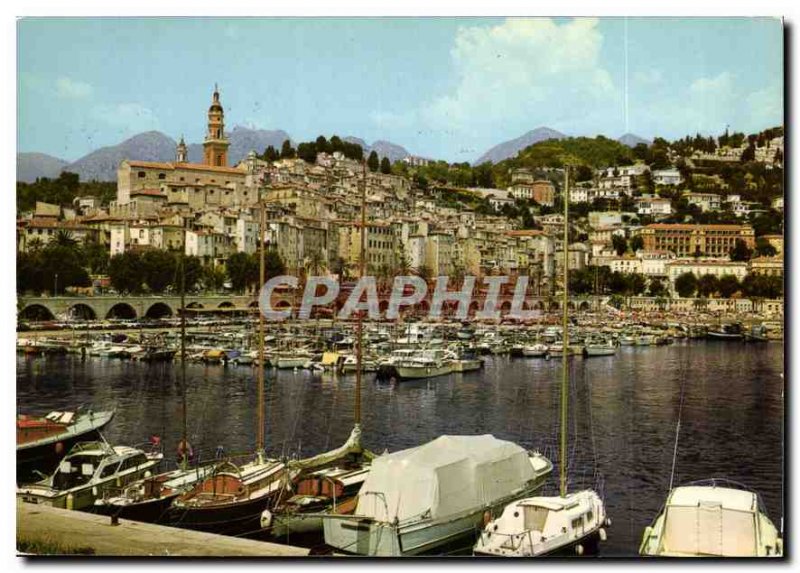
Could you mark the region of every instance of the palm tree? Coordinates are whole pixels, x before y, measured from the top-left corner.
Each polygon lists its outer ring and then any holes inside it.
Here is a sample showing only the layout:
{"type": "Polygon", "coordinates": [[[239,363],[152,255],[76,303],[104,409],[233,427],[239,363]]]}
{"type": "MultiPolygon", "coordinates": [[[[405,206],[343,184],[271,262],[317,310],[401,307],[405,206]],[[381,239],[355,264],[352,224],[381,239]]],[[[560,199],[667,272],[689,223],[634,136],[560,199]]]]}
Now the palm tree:
{"type": "Polygon", "coordinates": [[[54,244],[58,246],[73,247],[77,244],[77,240],[73,236],[72,232],[66,229],[59,229],[56,233],[53,240],[54,244]]]}
{"type": "Polygon", "coordinates": [[[319,276],[326,267],[326,264],[321,252],[317,250],[310,252],[309,257],[306,257],[305,266],[306,274],[309,274],[313,276],[319,276]]]}

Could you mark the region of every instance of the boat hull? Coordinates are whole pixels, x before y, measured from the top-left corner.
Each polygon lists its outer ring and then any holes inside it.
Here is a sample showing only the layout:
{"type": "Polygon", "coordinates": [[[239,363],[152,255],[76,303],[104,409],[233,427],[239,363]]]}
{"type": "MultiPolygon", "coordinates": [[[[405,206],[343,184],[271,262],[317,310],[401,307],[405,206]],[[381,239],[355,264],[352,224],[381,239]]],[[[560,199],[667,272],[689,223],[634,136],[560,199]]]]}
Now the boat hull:
{"type": "Polygon", "coordinates": [[[396,366],[396,369],[398,376],[401,380],[420,379],[430,378],[448,375],[454,371],[453,365],[447,364],[448,365],[434,366],[414,367],[396,366]]]}
{"type": "Polygon", "coordinates": [[[174,500],[178,496],[180,492],[174,493],[157,498],[125,505],[109,504],[95,505],[92,512],[102,515],[114,516],[127,520],[151,523],[163,523],[174,500]]]}

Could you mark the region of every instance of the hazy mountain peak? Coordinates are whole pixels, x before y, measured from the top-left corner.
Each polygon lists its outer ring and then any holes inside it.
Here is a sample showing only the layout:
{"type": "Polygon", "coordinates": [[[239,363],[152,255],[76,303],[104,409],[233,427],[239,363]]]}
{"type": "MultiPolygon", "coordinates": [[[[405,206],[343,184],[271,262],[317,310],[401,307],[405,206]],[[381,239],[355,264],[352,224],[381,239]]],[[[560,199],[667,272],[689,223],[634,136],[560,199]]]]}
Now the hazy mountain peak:
{"type": "Polygon", "coordinates": [[[552,139],[564,139],[566,135],[556,130],[542,126],[529,131],[521,136],[511,140],[498,144],[491,148],[478,158],[473,164],[478,165],[487,161],[496,163],[515,156],[523,149],[533,144],[552,139]]]}

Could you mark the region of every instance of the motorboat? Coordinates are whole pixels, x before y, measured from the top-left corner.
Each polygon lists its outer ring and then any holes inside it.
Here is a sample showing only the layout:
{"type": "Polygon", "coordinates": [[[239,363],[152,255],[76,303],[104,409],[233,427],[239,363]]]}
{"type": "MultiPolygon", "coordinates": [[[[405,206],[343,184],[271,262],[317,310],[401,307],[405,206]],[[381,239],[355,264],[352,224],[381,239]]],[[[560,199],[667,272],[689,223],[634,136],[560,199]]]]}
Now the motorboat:
{"type": "Polygon", "coordinates": [[[607,356],[616,354],[617,349],[612,340],[608,339],[609,340],[598,340],[588,341],[584,347],[584,355],[588,357],[601,356],[607,356]]]}
{"type": "Polygon", "coordinates": [[[540,343],[530,345],[526,345],[522,347],[522,355],[525,357],[543,357],[547,354],[548,350],[548,346],[540,343]]]}
{"type": "Polygon", "coordinates": [[[607,536],[605,527],[610,525],[602,500],[594,490],[583,490],[560,497],[535,497],[519,500],[507,506],[499,517],[486,525],[473,549],[474,554],[501,557],[535,557],[557,554],[582,554],[594,552],[599,541],[605,541],[607,536]]]}
{"type": "Polygon", "coordinates": [[[359,491],[355,510],[352,515],[322,514],[325,543],[338,551],[367,556],[405,556],[431,552],[444,545],[463,541],[471,545],[487,511],[492,512],[537,490],[552,471],[552,463],[539,453],[527,451],[517,445],[490,435],[470,436],[449,436],[445,435],[420,446],[380,456],[373,460],[369,475],[359,491]]]}
{"type": "Polygon", "coordinates": [[[104,441],[78,442],[59,464],[54,473],[40,482],[17,487],[17,498],[24,502],[47,505],[65,509],[83,509],[90,508],[106,487],[120,487],[137,480],[154,470],[163,458],[163,453],[125,446],[111,446],[104,441]]]}
{"type": "Polygon", "coordinates": [[[32,481],[35,472],[39,472],[39,477],[51,474],[65,454],[79,441],[89,441],[98,437],[99,431],[111,421],[115,414],[114,410],[96,412],[89,409],[83,410],[79,409],[75,411],[53,411],[42,417],[26,415],[17,415],[17,482],[32,481]]]}
{"type": "Polygon", "coordinates": [[[426,350],[417,353],[413,356],[394,364],[399,379],[414,379],[431,378],[446,375],[455,371],[455,356],[450,352],[437,349],[435,350],[426,350]]]}
{"type": "Polygon", "coordinates": [[[733,482],[715,479],[698,482],[674,488],[669,494],[662,510],[651,526],[645,529],[639,551],[640,555],[664,557],[781,557],[783,553],[783,541],[775,525],[769,520],[757,494],[733,482]]]}
{"type": "Polygon", "coordinates": [[[732,341],[737,340],[742,340],[744,337],[742,330],[741,324],[733,323],[721,325],[715,328],[709,328],[707,332],[707,337],[712,340],[732,341]]]}

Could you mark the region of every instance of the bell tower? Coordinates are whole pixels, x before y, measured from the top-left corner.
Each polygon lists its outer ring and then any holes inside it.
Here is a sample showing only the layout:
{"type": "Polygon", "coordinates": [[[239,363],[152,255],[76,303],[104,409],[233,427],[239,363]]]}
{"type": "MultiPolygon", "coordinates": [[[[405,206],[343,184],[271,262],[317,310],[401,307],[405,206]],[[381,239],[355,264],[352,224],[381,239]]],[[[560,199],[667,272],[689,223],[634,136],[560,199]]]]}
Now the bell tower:
{"type": "Polygon", "coordinates": [[[207,132],[203,143],[204,151],[204,164],[211,166],[227,166],[227,153],[229,145],[229,141],[225,138],[224,127],[224,112],[219,99],[219,94],[216,83],[211,104],[208,111],[208,123],[207,132]]]}
{"type": "Polygon", "coordinates": [[[186,144],[182,135],[179,143],[176,150],[176,163],[186,163],[188,160],[188,149],[186,144]]]}

